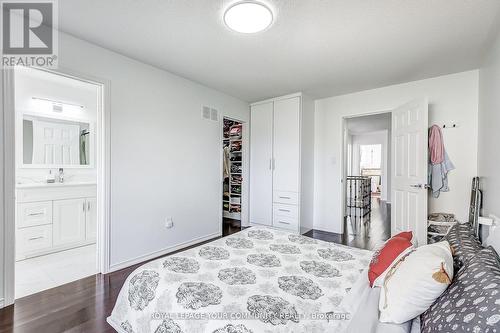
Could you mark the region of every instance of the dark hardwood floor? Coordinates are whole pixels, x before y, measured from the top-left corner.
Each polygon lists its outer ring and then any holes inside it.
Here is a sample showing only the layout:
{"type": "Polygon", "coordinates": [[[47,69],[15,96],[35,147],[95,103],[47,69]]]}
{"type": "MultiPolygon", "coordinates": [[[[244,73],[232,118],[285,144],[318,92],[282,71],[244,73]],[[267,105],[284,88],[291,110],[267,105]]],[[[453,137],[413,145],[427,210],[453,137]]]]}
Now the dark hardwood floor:
{"type": "MultiPolygon", "coordinates": [[[[223,236],[227,236],[234,233],[241,231],[242,229],[240,220],[231,219],[227,218],[223,218],[223,236]]],[[[245,229],[245,227],[242,228],[245,229]]]]}
{"type": "MultiPolygon", "coordinates": [[[[0,310],[0,332],[31,333],[52,333],[67,332],[106,333],[116,332],[106,323],[106,318],[110,315],[121,287],[129,274],[143,263],[105,275],[99,274],[16,300],[15,304],[0,310]]],[[[371,249],[378,243],[387,239],[390,235],[390,206],[377,202],[378,210],[374,209],[370,225],[371,226],[356,236],[349,235],[350,227],[346,226],[346,234],[342,235],[316,230],[312,230],[305,234],[313,238],[362,248],[371,249]]],[[[223,234],[227,235],[240,231],[241,227],[232,221],[228,221],[223,228],[223,234]]],[[[212,240],[194,245],[190,248],[212,241],[212,240]]]]}
{"type": "Polygon", "coordinates": [[[354,233],[353,226],[345,220],[344,223],[344,228],[345,232],[343,235],[317,230],[312,230],[304,234],[304,235],[318,239],[364,249],[373,250],[388,239],[390,238],[390,223],[391,218],[390,205],[378,198],[373,198],[371,215],[368,223],[360,223],[361,225],[356,235],[354,233]]]}
{"type": "MultiPolygon", "coordinates": [[[[144,263],[135,265],[106,275],[98,274],[16,300],[16,304],[0,309],[0,332],[31,333],[57,333],[61,332],[110,333],[116,331],[105,320],[110,315],[123,283],[131,272],[144,263]]],[[[171,253],[173,254],[213,241],[215,238],[171,253]]]]}

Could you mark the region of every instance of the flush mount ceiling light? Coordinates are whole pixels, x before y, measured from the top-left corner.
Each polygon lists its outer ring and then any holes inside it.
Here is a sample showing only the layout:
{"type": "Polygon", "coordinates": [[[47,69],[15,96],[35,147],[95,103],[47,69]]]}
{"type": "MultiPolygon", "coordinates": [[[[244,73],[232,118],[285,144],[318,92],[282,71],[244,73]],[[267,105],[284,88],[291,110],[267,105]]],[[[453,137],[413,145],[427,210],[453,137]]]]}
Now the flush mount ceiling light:
{"type": "Polygon", "coordinates": [[[262,3],[255,1],[242,1],[234,4],[227,9],[224,14],[224,22],[228,28],[234,31],[248,34],[260,32],[268,28],[273,23],[273,14],[269,7],[268,7],[262,3]]]}

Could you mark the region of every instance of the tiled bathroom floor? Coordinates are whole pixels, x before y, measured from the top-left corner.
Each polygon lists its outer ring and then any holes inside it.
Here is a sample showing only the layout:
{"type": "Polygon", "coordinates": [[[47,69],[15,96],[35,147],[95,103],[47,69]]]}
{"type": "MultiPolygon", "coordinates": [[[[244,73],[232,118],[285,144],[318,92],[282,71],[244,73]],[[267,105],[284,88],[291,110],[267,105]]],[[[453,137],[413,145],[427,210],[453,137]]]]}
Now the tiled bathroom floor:
{"type": "Polygon", "coordinates": [[[47,255],[16,262],[15,289],[15,295],[16,299],[80,279],[97,273],[96,244],[86,246],[47,255]]]}

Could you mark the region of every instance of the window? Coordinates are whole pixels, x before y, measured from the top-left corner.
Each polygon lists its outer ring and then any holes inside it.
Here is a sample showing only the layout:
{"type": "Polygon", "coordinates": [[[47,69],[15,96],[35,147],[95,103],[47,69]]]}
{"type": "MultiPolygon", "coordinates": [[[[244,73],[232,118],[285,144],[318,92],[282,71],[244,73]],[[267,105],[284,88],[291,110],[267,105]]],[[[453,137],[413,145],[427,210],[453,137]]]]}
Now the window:
{"type": "Polygon", "coordinates": [[[382,148],[382,144],[376,144],[374,145],[360,145],[360,170],[369,169],[381,169],[382,148]]]}

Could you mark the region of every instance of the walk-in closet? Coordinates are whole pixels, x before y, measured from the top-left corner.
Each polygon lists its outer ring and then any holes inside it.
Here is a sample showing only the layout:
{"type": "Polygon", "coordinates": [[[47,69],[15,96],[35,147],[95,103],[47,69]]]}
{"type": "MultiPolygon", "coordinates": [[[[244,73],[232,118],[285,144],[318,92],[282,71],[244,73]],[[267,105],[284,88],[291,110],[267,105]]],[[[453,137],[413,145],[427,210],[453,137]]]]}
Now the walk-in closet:
{"type": "Polygon", "coordinates": [[[225,234],[234,229],[241,229],[242,186],[243,180],[243,124],[236,120],[225,118],[223,120],[223,233],[225,234]]]}

